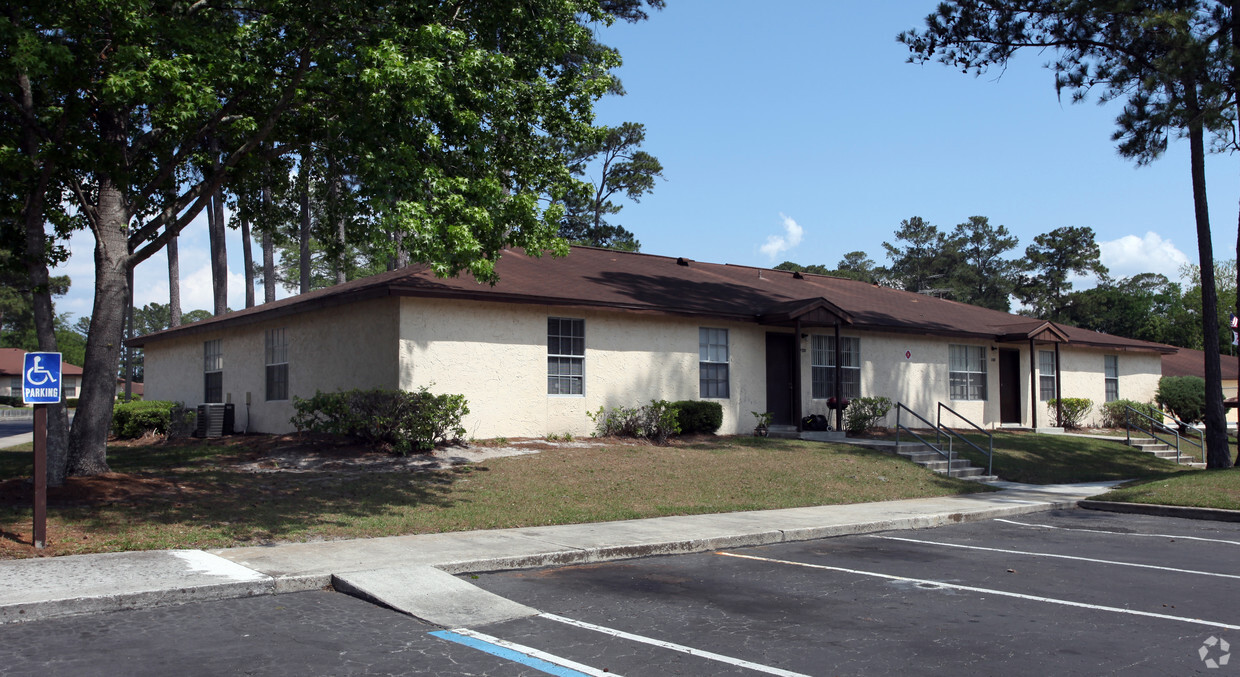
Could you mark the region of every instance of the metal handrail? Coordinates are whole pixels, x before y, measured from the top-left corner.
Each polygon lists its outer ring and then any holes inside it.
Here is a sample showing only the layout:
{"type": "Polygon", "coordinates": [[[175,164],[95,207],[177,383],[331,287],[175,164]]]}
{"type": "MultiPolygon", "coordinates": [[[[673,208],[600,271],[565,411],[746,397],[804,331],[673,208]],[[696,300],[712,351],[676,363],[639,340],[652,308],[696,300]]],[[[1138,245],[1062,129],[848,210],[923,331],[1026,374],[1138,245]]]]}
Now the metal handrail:
{"type": "Polygon", "coordinates": [[[949,434],[949,444],[950,442],[950,435],[954,435],[977,451],[986,455],[988,459],[987,476],[991,475],[993,468],[993,433],[984,429],[943,403],[939,401],[937,413],[938,429],[942,430],[949,434]],[[988,450],[984,450],[979,446],[966,438],[961,434],[942,424],[942,414],[944,409],[971,426],[988,439],[988,450]]]}
{"type": "Polygon", "coordinates": [[[1169,427],[1164,420],[1154,418],[1129,406],[1125,406],[1125,415],[1126,442],[1130,447],[1132,438],[1131,432],[1134,427],[1162,444],[1173,445],[1176,451],[1176,460],[1179,465],[1182,461],[1181,441],[1197,447],[1202,450],[1202,462],[1205,462],[1204,437],[1201,432],[1194,429],[1202,442],[1198,443],[1180,435],[1178,430],[1180,426],[1188,427],[1187,425],[1160,411],[1161,417],[1170,418],[1176,424],[1176,428],[1169,427]],[[1174,436],[1174,444],[1169,440],[1159,436],[1160,431],[1164,435],[1168,433],[1174,436]],[[1149,422],[1148,428],[1140,425],[1141,418],[1149,422]],[[1133,418],[1134,414],[1137,418],[1135,424],[1133,418]]]}
{"type": "Polygon", "coordinates": [[[900,434],[902,430],[906,431],[922,443],[947,459],[948,463],[948,474],[951,474],[954,452],[949,441],[948,449],[945,453],[940,447],[937,435],[938,427],[900,402],[897,402],[896,427],[896,447],[898,451],[901,441],[900,434]],[[936,430],[936,442],[932,443],[901,423],[900,418],[901,411],[906,411],[914,417],[922,422],[928,427],[936,430]]]}
{"type": "MultiPolygon", "coordinates": [[[[1155,410],[1165,419],[1169,418],[1177,426],[1176,430],[1177,434],[1180,429],[1185,429],[1191,431],[1199,438],[1195,442],[1190,436],[1182,436],[1183,441],[1191,446],[1195,446],[1201,451],[1201,463],[1206,463],[1206,452],[1203,431],[1174,417],[1174,416],[1160,410],[1155,410]]],[[[1162,426],[1167,427],[1165,423],[1162,426]]]]}

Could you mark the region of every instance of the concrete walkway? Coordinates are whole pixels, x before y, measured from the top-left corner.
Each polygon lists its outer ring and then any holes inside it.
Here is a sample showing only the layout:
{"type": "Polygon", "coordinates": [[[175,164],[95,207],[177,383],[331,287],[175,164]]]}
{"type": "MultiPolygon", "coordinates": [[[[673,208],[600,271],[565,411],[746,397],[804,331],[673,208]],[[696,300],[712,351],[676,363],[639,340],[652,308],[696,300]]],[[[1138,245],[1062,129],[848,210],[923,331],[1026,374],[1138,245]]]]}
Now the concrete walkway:
{"type": "Polygon", "coordinates": [[[938,526],[1075,506],[1077,501],[1106,491],[1118,481],[1075,485],[1040,486],[1005,483],[999,492],[860,504],[660,518],[614,522],[275,545],[206,551],[192,550],[133,552],[0,561],[0,623],[219,599],[317,589],[329,587],[392,607],[443,627],[474,626],[531,615],[537,612],[472,586],[454,574],[605,561],[653,555],[680,554],[870,532],[938,526]]]}

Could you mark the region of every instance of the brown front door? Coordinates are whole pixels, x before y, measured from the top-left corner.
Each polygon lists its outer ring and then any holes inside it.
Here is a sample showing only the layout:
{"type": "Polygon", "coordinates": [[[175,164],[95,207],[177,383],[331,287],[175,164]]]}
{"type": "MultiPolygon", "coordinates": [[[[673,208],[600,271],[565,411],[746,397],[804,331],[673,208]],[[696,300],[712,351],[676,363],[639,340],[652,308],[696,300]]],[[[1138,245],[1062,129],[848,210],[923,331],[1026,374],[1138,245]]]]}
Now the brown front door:
{"type": "Polygon", "coordinates": [[[793,376],[796,365],[796,336],[788,333],[766,333],[766,355],[767,411],[773,413],[772,424],[793,425],[797,418],[793,411],[793,376]]]}
{"type": "Polygon", "coordinates": [[[999,349],[999,381],[1000,417],[1001,423],[1021,424],[1020,361],[1020,351],[1011,349],[999,349]]]}

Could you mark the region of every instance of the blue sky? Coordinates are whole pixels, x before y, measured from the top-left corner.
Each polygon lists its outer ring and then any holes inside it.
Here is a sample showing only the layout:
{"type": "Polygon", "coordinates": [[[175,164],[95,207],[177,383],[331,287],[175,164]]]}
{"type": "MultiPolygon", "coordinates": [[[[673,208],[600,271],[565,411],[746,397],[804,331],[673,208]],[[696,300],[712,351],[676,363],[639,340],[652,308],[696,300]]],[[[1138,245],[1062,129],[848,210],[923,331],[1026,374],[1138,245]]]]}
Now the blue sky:
{"type": "MultiPolygon", "coordinates": [[[[846,251],[863,250],[879,264],[887,264],[881,242],[890,241],[901,220],[918,215],[946,230],[974,215],[986,216],[1019,236],[1018,256],[1035,236],[1061,226],[1090,226],[1102,247],[1103,261],[1116,277],[1156,271],[1175,279],[1181,263],[1198,261],[1186,141],[1175,141],[1162,159],[1142,169],[1117,155],[1111,135],[1119,105],[1074,104],[1056,99],[1051,72],[1043,67],[1052,54],[1020,53],[1008,69],[977,78],[937,64],[906,64],[907,49],[894,40],[899,31],[921,25],[938,0],[781,0],[758,4],[733,0],[668,0],[668,8],[637,25],[621,24],[599,30],[602,41],[620,49],[625,64],[619,71],[628,95],[606,99],[597,106],[598,123],[642,122],[648,130],[644,148],[662,160],[665,179],[638,204],[629,204],[612,220],[635,232],[644,252],[723,263],[772,266],[785,260],[834,266],[846,251]]],[[[1233,154],[1210,157],[1208,179],[1215,258],[1235,258],[1240,168],[1233,154]]],[[[182,235],[182,292],[184,309],[211,307],[205,225],[195,224],[182,235]]],[[[73,276],[75,289],[57,305],[60,312],[90,313],[91,238],[80,236],[73,241],[74,259],[60,271],[73,276]]],[[[135,303],[167,302],[166,260],[160,255],[141,265],[136,274],[135,303]]],[[[230,307],[243,307],[239,236],[230,231],[230,307]]]]}

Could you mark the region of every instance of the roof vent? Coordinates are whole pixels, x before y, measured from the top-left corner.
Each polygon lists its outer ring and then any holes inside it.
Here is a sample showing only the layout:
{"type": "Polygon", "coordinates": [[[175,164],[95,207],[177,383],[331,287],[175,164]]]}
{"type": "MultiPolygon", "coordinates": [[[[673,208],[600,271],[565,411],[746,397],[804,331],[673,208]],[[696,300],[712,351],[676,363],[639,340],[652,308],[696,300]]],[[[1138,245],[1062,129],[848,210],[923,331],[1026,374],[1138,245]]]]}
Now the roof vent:
{"type": "Polygon", "coordinates": [[[688,267],[691,261],[682,257],[678,257],[676,261],[678,265],[688,267]]]}
{"type": "Polygon", "coordinates": [[[793,278],[796,279],[804,279],[804,275],[800,272],[798,271],[794,271],[793,274],[793,278]]]}

